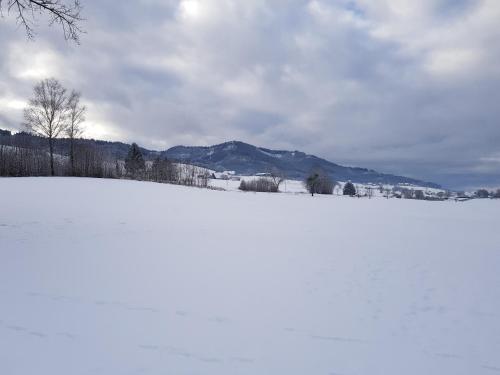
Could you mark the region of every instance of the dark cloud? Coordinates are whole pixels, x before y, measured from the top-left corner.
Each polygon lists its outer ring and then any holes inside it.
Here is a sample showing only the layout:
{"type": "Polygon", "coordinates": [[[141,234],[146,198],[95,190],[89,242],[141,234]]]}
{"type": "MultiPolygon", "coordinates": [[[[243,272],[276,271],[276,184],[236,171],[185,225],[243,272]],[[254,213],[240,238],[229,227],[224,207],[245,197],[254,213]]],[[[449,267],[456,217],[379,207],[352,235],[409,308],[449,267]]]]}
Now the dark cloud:
{"type": "Polygon", "coordinates": [[[12,128],[22,120],[22,103],[30,94],[33,83],[46,76],[56,76],[67,86],[81,90],[89,108],[88,136],[139,142],[147,147],[164,148],[178,144],[207,145],[235,138],[270,148],[299,149],[341,163],[366,167],[434,181],[452,187],[500,184],[500,111],[499,107],[500,59],[500,4],[496,1],[401,0],[397,2],[383,0],[293,1],[142,0],[122,5],[110,0],[85,0],[86,32],[79,47],[63,42],[59,30],[41,26],[36,42],[28,42],[11,17],[5,17],[0,24],[0,113],[2,122],[12,128]]]}

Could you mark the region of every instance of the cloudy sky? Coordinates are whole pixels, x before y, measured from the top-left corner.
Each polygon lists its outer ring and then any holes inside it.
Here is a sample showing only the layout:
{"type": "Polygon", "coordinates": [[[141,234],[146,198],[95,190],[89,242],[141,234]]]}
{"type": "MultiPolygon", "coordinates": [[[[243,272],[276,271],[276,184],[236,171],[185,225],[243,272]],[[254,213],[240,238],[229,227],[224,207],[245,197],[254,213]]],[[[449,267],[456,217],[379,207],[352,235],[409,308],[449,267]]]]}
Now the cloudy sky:
{"type": "Polygon", "coordinates": [[[270,148],[301,150],[341,164],[360,166],[437,182],[452,188],[500,185],[500,0],[144,0],[121,2],[114,0],[83,0],[86,33],[78,46],[64,40],[59,29],[45,27],[41,18],[35,42],[28,40],[11,15],[5,13],[0,23],[0,128],[19,129],[24,105],[37,81],[48,76],[58,78],[66,87],[80,90],[88,107],[87,136],[111,140],[135,141],[147,148],[164,149],[174,145],[209,145],[235,139],[270,148]]]}

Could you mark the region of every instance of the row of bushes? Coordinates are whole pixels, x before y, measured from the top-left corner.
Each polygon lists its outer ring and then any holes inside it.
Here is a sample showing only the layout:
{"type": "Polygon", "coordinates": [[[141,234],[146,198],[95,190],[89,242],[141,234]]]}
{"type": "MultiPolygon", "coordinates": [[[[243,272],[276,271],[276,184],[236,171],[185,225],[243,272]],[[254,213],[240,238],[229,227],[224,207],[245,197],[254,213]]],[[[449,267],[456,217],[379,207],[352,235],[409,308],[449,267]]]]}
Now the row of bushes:
{"type": "Polygon", "coordinates": [[[257,179],[246,181],[242,180],[240,184],[239,189],[243,191],[266,192],[272,192],[274,193],[279,191],[279,186],[270,179],[268,178],[262,177],[257,179]]]}

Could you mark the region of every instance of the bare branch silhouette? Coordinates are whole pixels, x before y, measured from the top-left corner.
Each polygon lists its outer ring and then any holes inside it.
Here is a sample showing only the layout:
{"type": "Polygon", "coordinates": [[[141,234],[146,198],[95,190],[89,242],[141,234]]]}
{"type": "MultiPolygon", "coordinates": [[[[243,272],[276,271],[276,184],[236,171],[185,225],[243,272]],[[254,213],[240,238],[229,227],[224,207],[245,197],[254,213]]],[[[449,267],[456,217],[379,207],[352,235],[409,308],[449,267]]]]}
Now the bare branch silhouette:
{"type": "Polygon", "coordinates": [[[5,5],[8,13],[15,13],[17,22],[25,28],[26,34],[29,39],[33,39],[35,35],[34,28],[39,15],[47,14],[49,18],[49,25],[58,24],[61,26],[65,39],[74,41],[78,44],[80,40],[80,36],[84,31],[79,24],[85,19],[80,15],[83,8],[79,0],[74,0],[68,3],[60,0],[0,0],[0,13],[5,5]]]}

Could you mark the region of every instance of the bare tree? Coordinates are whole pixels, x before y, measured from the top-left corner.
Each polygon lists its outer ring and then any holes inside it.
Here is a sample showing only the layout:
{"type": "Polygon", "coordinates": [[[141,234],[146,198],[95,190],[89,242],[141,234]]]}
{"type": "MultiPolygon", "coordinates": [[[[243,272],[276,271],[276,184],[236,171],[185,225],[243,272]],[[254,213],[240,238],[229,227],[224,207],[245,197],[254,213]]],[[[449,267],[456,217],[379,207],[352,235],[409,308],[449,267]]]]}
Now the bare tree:
{"type": "Polygon", "coordinates": [[[55,78],[51,78],[40,81],[34,88],[34,96],[29,102],[28,106],[24,111],[25,125],[28,130],[40,136],[47,137],[49,144],[51,176],[55,176],[54,163],[54,139],[58,137],[66,128],[67,114],[68,111],[66,90],[55,78]]]}
{"type": "Polygon", "coordinates": [[[422,200],[425,199],[425,196],[423,191],[421,190],[415,190],[414,193],[414,198],[418,200],[422,200]]]}
{"type": "Polygon", "coordinates": [[[108,177],[112,174],[113,166],[111,162],[109,167],[110,173],[106,173],[106,166],[107,164],[103,153],[93,144],[77,144],[74,149],[76,159],[73,172],[75,176],[82,176],[99,178],[108,177]]]}
{"type": "Polygon", "coordinates": [[[243,191],[266,192],[278,193],[278,187],[274,181],[268,178],[264,177],[259,177],[261,178],[244,181],[246,180],[241,180],[240,184],[239,189],[243,191]]]}
{"type": "Polygon", "coordinates": [[[280,186],[282,182],[284,182],[286,178],[284,173],[276,169],[274,169],[269,173],[269,177],[272,182],[275,186],[276,187],[276,191],[279,191],[279,186],[280,186]]]}
{"type": "Polygon", "coordinates": [[[333,190],[337,183],[332,180],[328,174],[319,168],[316,168],[310,172],[309,176],[306,177],[304,184],[308,192],[309,192],[313,197],[315,193],[320,194],[333,194],[333,190]]]}
{"type": "Polygon", "coordinates": [[[67,124],[65,132],[68,137],[70,141],[70,161],[71,175],[74,175],[75,169],[75,156],[74,147],[76,138],[79,138],[83,133],[83,129],[82,124],[85,120],[86,107],[80,104],[80,100],[81,94],[75,91],[72,91],[68,99],[67,104],[68,117],[67,118],[67,124]]]}
{"type": "Polygon", "coordinates": [[[161,182],[178,182],[178,178],[177,167],[173,162],[165,158],[162,158],[158,156],[153,162],[149,171],[149,177],[152,181],[161,182]]]}
{"type": "Polygon", "coordinates": [[[389,188],[384,188],[384,195],[388,200],[390,197],[391,193],[391,189],[389,188]]]}
{"type": "Polygon", "coordinates": [[[373,194],[373,187],[369,186],[368,185],[365,189],[367,197],[370,199],[372,198],[373,194]]]}
{"type": "Polygon", "coordinates": [[[68,1],[54,0],[0,0],[0,13],[4,5],[8,13],[14,13],[16,17],[18,24],[23,26],[29,39],[33,39],[35,34],[34,29],[38,16],[46,13],[49,17],[49,25],[58,24],[61,26],[64,36],[66,40],[72,40],[79,44],[79,35],[84,32],[79,23],[84,20],[81,15],[82,6],[79,0],[68,1]]]}

